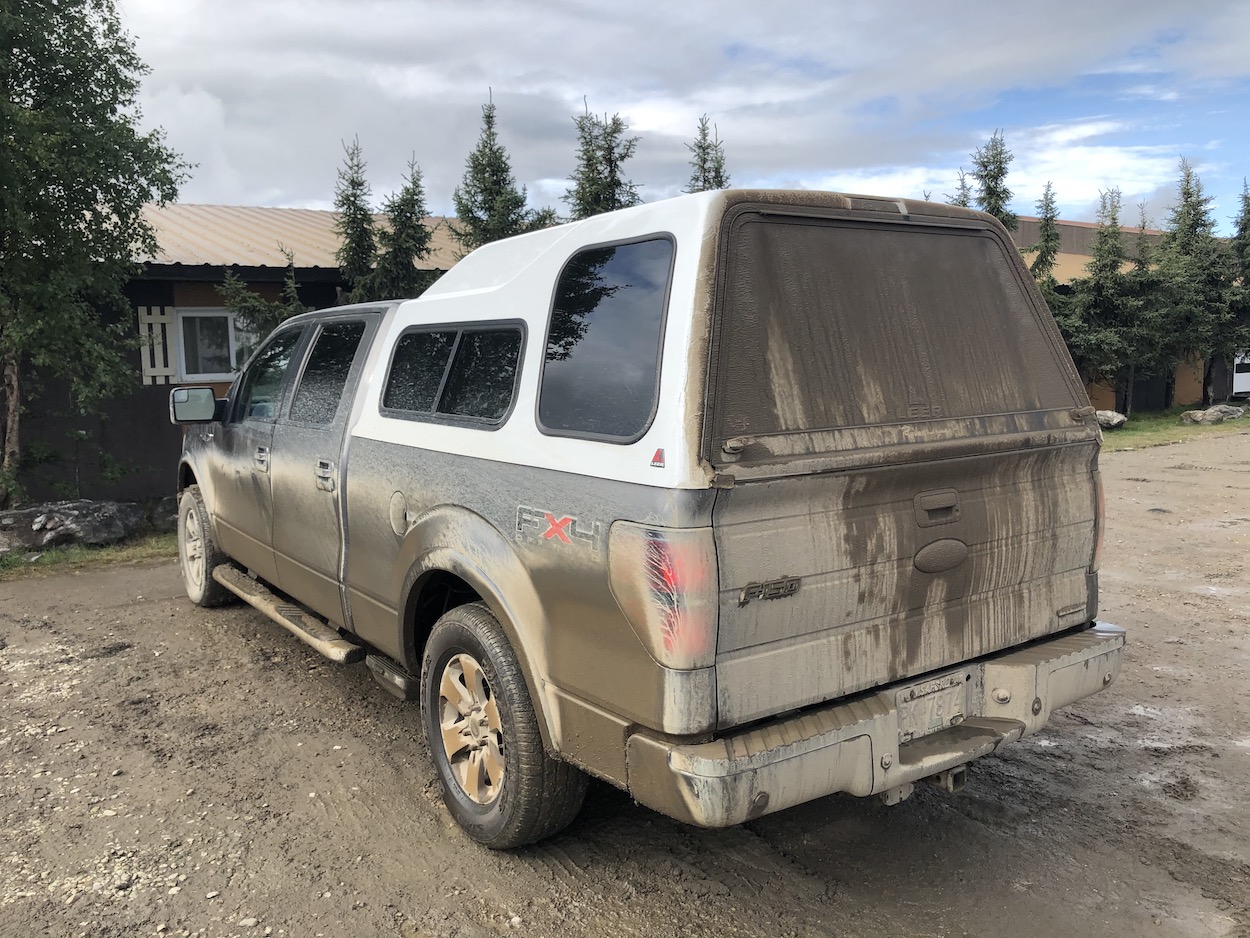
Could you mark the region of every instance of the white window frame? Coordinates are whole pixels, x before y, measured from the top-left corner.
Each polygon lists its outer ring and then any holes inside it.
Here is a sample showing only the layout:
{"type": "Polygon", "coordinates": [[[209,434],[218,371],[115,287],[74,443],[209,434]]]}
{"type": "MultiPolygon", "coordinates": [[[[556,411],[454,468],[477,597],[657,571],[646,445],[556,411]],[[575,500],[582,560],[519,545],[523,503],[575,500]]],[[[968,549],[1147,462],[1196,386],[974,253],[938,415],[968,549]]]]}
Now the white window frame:
{"type": "Polygon", "coordinates": [[[226,382],[232,381],[239,368],[225,373],[204,373],[190,372],[187,365],[183,331],[183,324],[185,319],[201,317],[223,317],[227,318],[228,334],[228,354],[231,362],[235,361],[238,349],[235,321],[236,315],[233,310],[223,307],[180,307],[175,310],[174,323],[174,336],[177,352],[177,365],[179,381],[193,381],[226,382]]]}

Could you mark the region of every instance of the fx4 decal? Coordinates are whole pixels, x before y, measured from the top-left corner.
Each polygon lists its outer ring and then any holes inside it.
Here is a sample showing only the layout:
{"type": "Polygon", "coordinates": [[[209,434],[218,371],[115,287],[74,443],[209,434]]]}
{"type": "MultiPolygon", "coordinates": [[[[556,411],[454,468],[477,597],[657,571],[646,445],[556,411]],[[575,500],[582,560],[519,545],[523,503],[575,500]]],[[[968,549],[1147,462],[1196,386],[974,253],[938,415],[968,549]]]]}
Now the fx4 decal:
{"type": "Polygon", "coordinates": [[[596,521],[587,526],[584,521],[579,525],[578,518],[564,514],[526,506],[518,506],[516,514],[516,539],[535,543],[562,544],[586,547],[598,554],[602,541],[602,524],[596,521]]]}

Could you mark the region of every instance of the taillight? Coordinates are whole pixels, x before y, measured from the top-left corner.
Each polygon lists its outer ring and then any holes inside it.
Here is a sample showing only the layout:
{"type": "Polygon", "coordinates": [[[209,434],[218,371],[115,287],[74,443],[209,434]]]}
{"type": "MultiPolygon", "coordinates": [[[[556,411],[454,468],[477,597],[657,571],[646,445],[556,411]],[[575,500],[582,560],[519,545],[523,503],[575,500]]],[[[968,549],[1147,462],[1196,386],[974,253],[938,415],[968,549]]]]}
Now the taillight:
{"type": "Polygon", "coordinates": [[[1094,482],[1095,494],[1095,530],[1094,547],[1089,572],[1098,573],[1105,534],[1105,498],[1103,485],[1099,469],[1093,469],[1091,473],[1094,482]]]}
{"type": "Polygon", "coordinates": [[[715,549],[711,528],[671,529],[619,521],[612,525],[609,538],[609,561],[611,589],[620,607],[652,657],[665,668],[692,669],[712,666],[715,656],[718,593],[715,549]]]}

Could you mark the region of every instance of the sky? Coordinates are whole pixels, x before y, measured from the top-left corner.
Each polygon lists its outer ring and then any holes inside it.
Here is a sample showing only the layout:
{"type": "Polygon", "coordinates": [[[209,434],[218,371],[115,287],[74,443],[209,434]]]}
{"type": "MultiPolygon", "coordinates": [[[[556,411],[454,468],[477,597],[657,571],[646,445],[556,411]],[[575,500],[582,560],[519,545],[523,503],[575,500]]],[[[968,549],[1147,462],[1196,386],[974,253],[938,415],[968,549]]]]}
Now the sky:
{"type": "Polygon", "coordinates": [[[811,188],[946,201],[974,150],[1000,129],[1014,158],[1008,178],[1015,212],[1033,216],[1045,182],[1053,183],[1061,218],[1093,221],[1101,190],[1121,189],[1126,224],[1136,224],[1141,203],[1152,225],[1166,225],[1182,156],[1194,165],[1210,197],[1219,232],[1228,234],[1250,166],[1250,1],[1236,0],[1059,0],[1043,3],[906,0],[690,0],[662,3],[572,0],[118,0],[123,23],[150,69],[140,94],[144,126],[164,128],[169,143],[193,165],[181,202],[330,208],[345,141],[360,140],[376,204],[399,186],[410,157],[422,168],[430,213],[448,215],[489,94],[497,107],[498,132],[533,206],[568,209],[562,199],[575,163],[575,114],[620,114],[639,141],[626,170],[646,202],[678,195],[689,179],[689,144],[702,114],[716,124],[733,186],[811,188]]]}

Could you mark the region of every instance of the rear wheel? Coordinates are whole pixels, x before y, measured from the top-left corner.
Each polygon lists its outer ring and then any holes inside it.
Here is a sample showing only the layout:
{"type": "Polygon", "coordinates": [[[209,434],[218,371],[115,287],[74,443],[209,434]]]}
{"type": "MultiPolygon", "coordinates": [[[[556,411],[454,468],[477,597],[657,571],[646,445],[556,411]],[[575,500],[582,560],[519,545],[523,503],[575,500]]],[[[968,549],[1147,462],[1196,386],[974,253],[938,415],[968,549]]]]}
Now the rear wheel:
{"type": "Polygon", "coordinates": [[[544,747],[536,716],[522,672],[500,624],[484,604],[476,603],[451,609],[436,624],[426,645],[421,677],[423,722],[431,756],[443,787],[445,804],[458,824],[474,839],[494,849],[505,849],[535,842],[559,832],[575,818],[584,798],[588,779],[577,768],[549,757],[544,747]]]}
{"type": "Polygon", "coordinates": [[[179,501],[178,526],[178,543],[181,574],[188,597],[197,605],[204,607],[219,606],[230,600],[233,595],[212,578],[212,571],[218,564],[225,563],[228,559],[215,542],[202,496],[196,484],[185,489],[179,501]]]}

